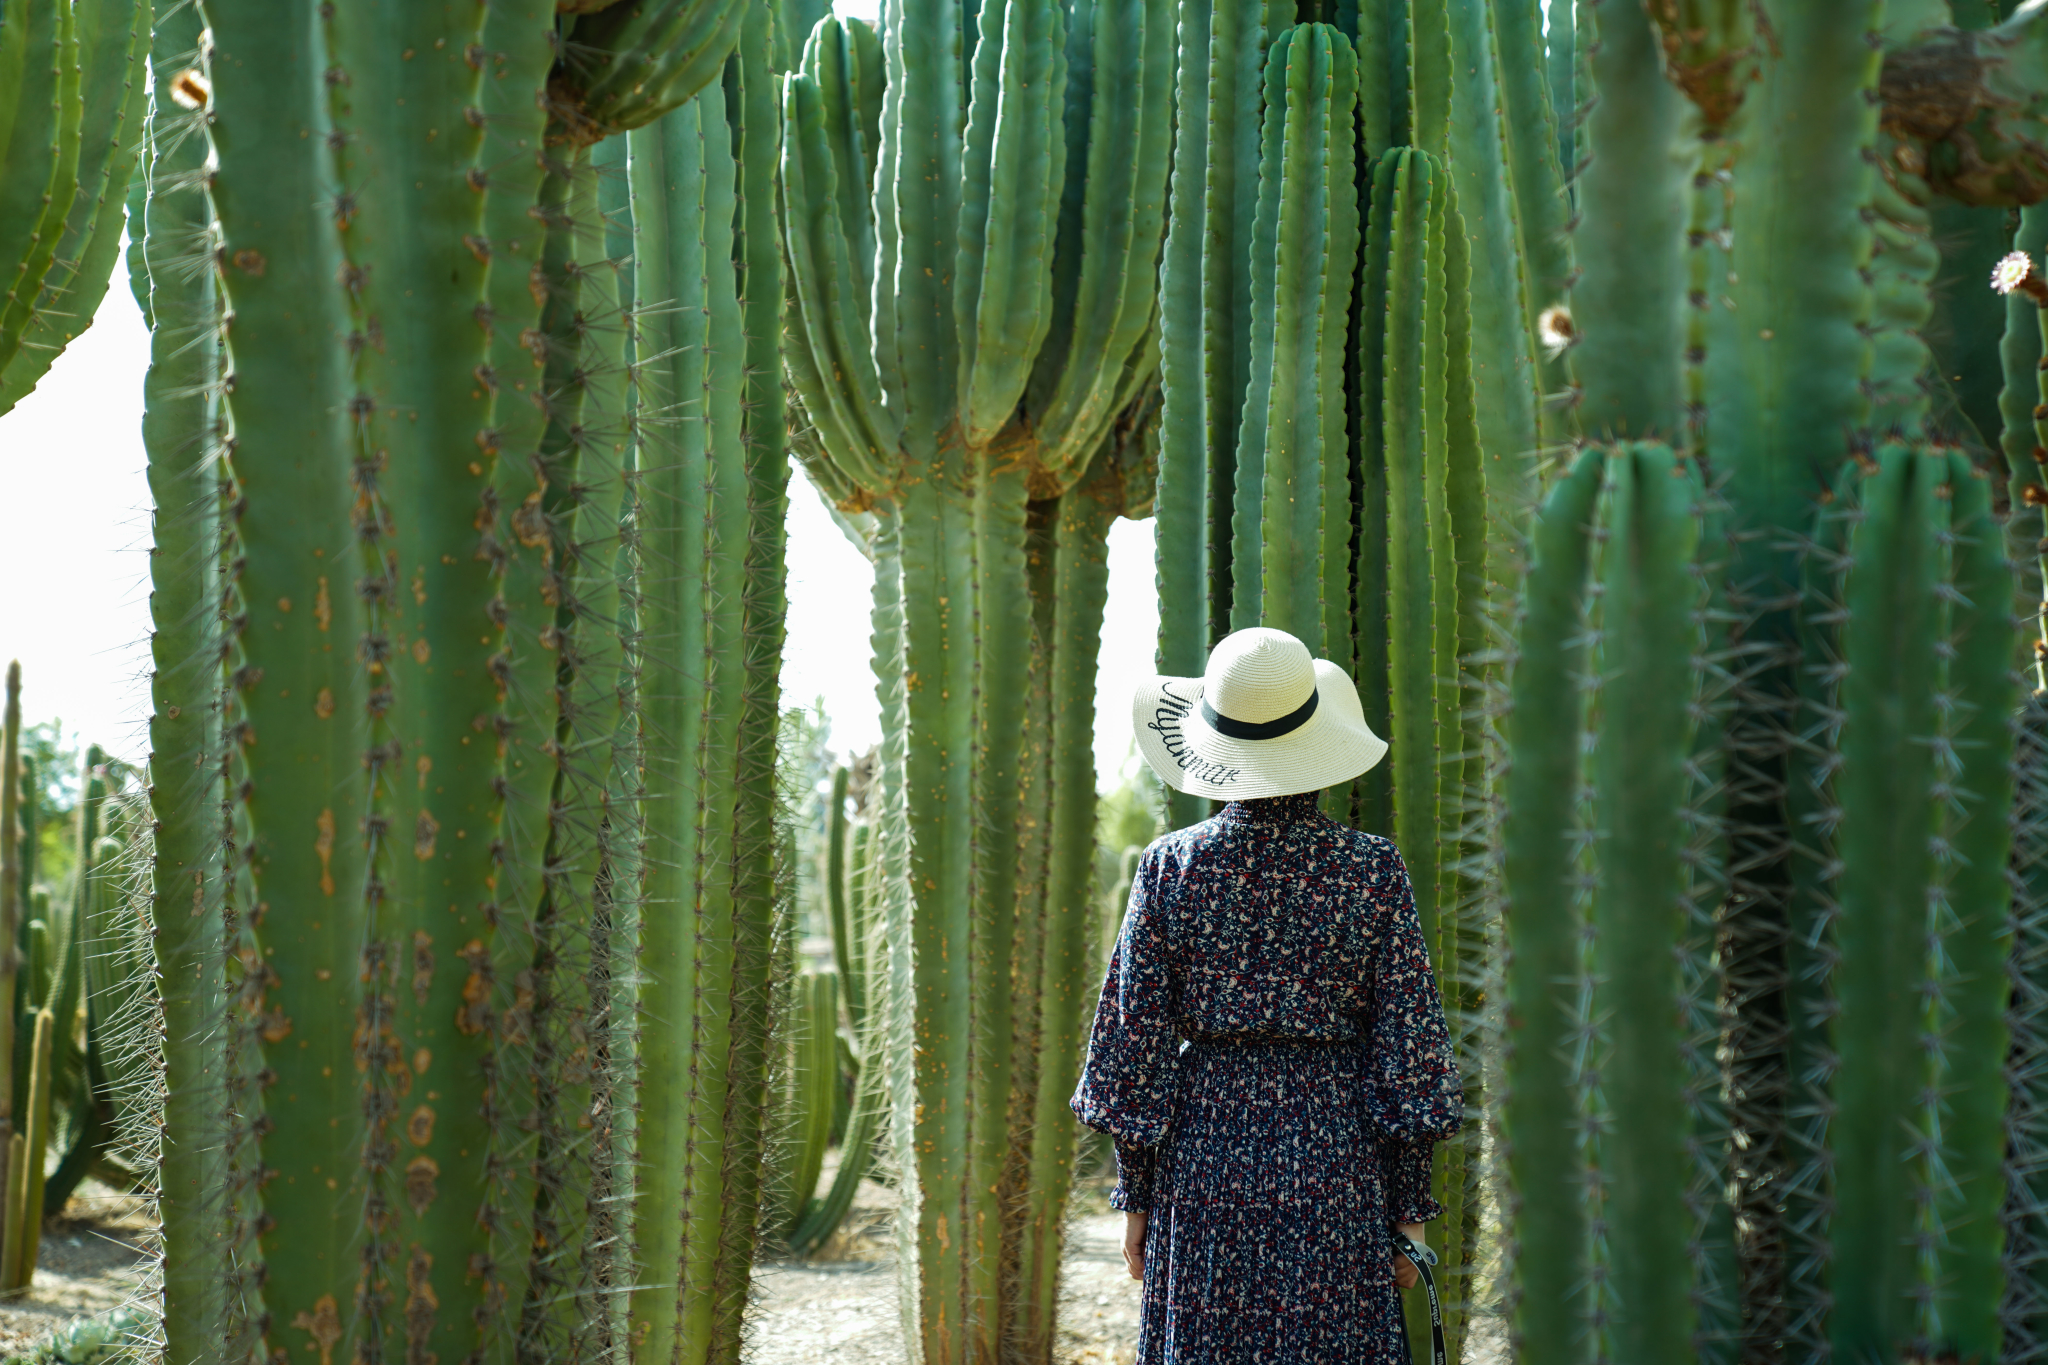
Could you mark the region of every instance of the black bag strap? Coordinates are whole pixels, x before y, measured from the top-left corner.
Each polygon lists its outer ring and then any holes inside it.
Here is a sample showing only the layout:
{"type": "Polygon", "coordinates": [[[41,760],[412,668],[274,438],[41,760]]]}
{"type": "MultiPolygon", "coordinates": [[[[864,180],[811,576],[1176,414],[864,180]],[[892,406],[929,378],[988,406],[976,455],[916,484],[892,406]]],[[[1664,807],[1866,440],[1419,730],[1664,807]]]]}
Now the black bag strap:
{"type": "Polygon", "coordinates": [[[1424,1243],[1414,1241],[1398,1231],[1395,1235],[1402,1250],[1419,1272],[1422,1287],[1427,1295],[1432,1339],[1432,1365],[1448,1365],[1448,1354],[1441,1305],[1432,1270],[1437,1260],[1436,1254],[1424,1243]]]}

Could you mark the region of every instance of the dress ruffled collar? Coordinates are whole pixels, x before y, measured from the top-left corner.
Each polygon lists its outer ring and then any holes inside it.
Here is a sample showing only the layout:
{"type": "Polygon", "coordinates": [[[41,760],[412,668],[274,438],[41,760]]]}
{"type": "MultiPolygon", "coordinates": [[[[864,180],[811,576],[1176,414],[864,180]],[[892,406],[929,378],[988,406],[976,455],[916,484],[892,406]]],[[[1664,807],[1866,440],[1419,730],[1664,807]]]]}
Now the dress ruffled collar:
{"type": "Polygon", "coordinates": [[[1232,801],[1225,806],[1216,818],[1226,823],[1252,825],[1288,825],[1320,818],[1319,790],[1282,796],[1232,801]]]}

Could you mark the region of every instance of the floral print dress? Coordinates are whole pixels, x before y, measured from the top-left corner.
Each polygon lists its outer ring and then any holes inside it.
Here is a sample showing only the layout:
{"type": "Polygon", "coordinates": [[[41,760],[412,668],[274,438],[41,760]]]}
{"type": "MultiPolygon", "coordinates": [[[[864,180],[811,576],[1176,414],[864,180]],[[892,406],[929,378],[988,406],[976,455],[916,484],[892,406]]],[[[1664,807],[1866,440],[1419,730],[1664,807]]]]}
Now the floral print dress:
{"type": "Polygon", "coordinates": [[[1139,1365],[1399,1365],[1406,1360],[1398,1294],[1392,1278],[1392,1224],[1428,1221],[1443,1212],[1428,1192],[1433,1144],[1459,1130],[1463,1094],[1405,867],[1391,841],[1347,828],[1319,813],[1316,793],[1232,803],[1212,819],[1163,837],[1144,852],[1097,1011],[1073,1112],[1114,1139],[1120,1175],[1113,1205],[1148,1211],[1139,1365]]]}

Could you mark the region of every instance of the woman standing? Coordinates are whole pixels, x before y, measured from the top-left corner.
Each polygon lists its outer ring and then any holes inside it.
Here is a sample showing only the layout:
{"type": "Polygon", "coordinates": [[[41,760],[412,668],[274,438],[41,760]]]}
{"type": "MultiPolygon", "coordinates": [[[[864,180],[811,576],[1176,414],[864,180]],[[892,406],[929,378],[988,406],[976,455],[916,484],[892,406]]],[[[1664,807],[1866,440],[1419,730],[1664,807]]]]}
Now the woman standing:
{"type": "Polygon", "coordinates": [[[1133,718],[1144,757],[1170,786],[1230,802],[1216,817],[1158,839],[1143,855],[1098,1008],[1073,1112],[1114,1139],[1120,1179],[1111,1203],[1127,1213],[1125,1260],[1143,1287],[1139,1365],[1406,1365],[1397,1283],[1414,1284],[1415,1268],[1395,1252],[1395,1229],[1416,1238],[1441,1209],[1428,1193],[1433,1144],[1459,1130],[1463,1097],[1406,870],[1392,841],[1343,826],[1319,813],[1317,791],[1371,769],[1387,750],[1365,723],[1352,680],[1287,633],[1260,627],[1232,633],[1213,650],[1203,679],[1161,678],[1137,695],[1133,718]]]}

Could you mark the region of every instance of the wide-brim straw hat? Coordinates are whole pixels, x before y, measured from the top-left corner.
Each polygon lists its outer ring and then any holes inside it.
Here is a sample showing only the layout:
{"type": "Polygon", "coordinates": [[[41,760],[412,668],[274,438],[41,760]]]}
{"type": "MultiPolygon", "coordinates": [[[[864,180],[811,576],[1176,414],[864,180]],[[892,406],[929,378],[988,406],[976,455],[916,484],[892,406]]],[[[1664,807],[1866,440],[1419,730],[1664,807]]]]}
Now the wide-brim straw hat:
{"type": "Polygon", "coordinates": [[[1313,658],[1301,640],[1280,630],[1260,627],[1233,632],[1212,650],[1203,678],[1159,677],[1137,689],[1132,716],[1139,750],[1153,770],[1173,789],[1221,800],[1252,799],[1315,791],[1357,777],[1381,761],[1388,747],[1365,723],[1355,683],[1337,664],[1313,658]]]}

